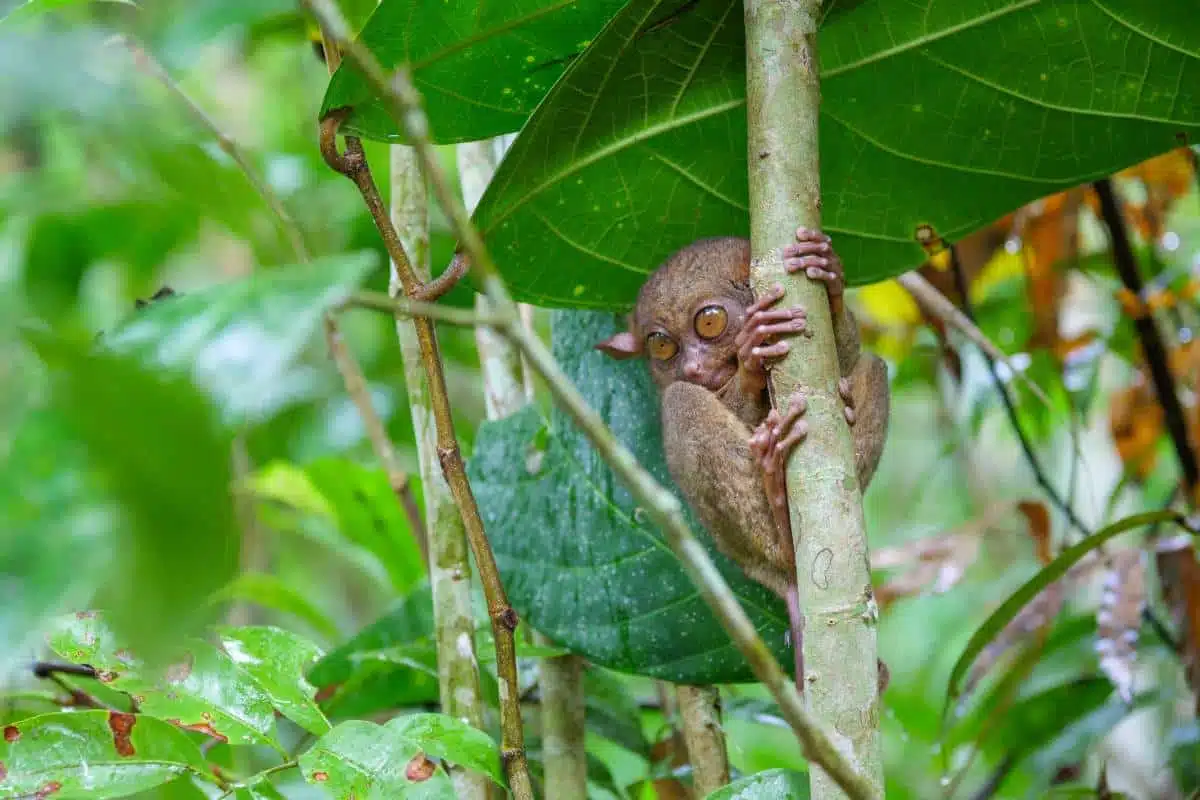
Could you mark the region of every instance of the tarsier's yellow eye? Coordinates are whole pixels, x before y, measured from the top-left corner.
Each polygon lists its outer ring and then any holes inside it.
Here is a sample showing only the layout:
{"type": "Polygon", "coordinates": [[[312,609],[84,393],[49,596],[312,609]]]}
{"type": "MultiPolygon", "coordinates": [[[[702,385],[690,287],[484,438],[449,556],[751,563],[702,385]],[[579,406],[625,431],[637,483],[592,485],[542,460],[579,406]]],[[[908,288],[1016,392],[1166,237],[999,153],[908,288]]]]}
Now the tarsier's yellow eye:
{"type": "Polygon", "coordinates": [[[711,305],[703,308],[697,313],[694,321],[695,329],[698,335],[705,339],[712,339],[718,337],[725,331],[727,324],[727,311],[719,305],[711,305]]]}
{"type": "Polygon", "coordinates": [[[678,348],[676,344],[670,337],[663,333],[659,332],[653,332],[647,338],[647,351],[652,359],[665,361],[673,357],[676,353],[678,348]]]}

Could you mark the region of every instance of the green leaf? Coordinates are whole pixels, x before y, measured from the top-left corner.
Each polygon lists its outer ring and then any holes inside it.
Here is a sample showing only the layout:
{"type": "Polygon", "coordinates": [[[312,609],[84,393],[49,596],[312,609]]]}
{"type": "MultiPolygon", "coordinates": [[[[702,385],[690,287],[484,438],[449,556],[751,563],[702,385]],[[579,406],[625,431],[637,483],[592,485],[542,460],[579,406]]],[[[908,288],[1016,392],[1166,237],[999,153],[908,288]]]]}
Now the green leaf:
{"type": "Polygon", "coordinates": [[[1172,521],[1182,524],[1183,518],[1174,511],[1157,511],[1135,514],[1110,525],[1066,549],[1003,602],[974,633],[953,668],[947,690],[947,709],[960,692],[960,684],[975,659],[987,644],[1039,593],[1047,586],[1065,575],[1070,568],[1086,555],[1110,539],[1124,532],[1155,523],[1172,521]]]}
{"type": "Polygon", "coordinates": [[[435,656],[432,645],[433,627],[432,597],[427,584],[396,603],[392,608],[341,646],[331,651],[309,671],[309,680],[323,690],[337,689],[323,705],[329,715],[364,716],[378,711],[437,701],[438,693],[435,656]],[[380,651],[403,647],[412,661],[404,662],[380,660],[380,651]]]}
{"type": "Polygon", "coordinates": [[[0,13],[0,24],[18,22],[31,19],[51,11],[69,7],[83,5],[89,2],[105,2],[136,6],[134,0],[24,0],[17,3],[7,14],[0,13]]]}
{"type": "Polygon", "coordinates": [[[254,603],[269,609],[291,615],[303,621],[323,636],[331,640],[338,638],[338,629],[335,623],[304,595],[297,591],[280,578],[270,574],[248,572],[239,575],[213,596],[213,602],[237,601],[254,603]]]}
{"type": "Polygon", "coordinates": [[[304,347],[312,342],[325,311],[343,299],[360,284],[373,266],[372,254],[319,259],[307,265],[280,267],[235,281],[155,302],[133,314],[125,323],[104,337],[105,344],[114,351],[131,355],[156,368],[189,372],[220,408],[224,418],[232,424],[265,420],[286,406],[313,395],[312,378],[291,369],[304,347]]]}
{"type": "MultiPolygon", "coordinates": [[[[933,15],[925,5],[866,0],[837,4],[820,29],[822,226],[832,234],[853,286],[877,281],[915,267],[927,258],[914,239],[919,226],[927,224],[948,241],[956,240],[1026,202],[1112,172],[1177,146],[1200,131],[1200,27],[1191,22],[1191,0],[1111,0],[1089,3],[965,0],[933,15]]],[[[631,0],[562,77],[524,126],[473,215],[516,298],[541,305],[614,309],[629,307],[644,279],[669,253],[703,236],[749,235],[745,48],[741,0],[631,0]]]]}
{"type": "MultiPolygon", "coordinates": [[[[508,0],[502,3],[479,3],[472,0],[444,0],[435,4],[418,0],[384,0],[368,21],[359,38],[388,70],[409,62],[417,88],[424,94],[433,135],[437,144],[478,140],[517,130],[574,57],[586,47],[608,19],[621,8],[625,0],[508,0]]],[[[407,140],[358,72],[344,62],[332,78],[322,105],[322,114],[339,107],[355,106],[354,113],[343,126],[344,131],[380,140],[401,141],[407,140]]]]}
{"type": "Polygon", "coordinates": [[[405,775],[414,760],[414,769],[421,777],[420,766],[424,758],[420,744],[400,735],[393,735],[384,727],[363,721],[349,721],[336,726],[298,759],[300,768],[307,782],[323,787],[330,795],[341,800],[385,800],[389,798],[429,798],[453,800],[456,796],[453,786],[443,767],[439,765],[423,780],[415,782],[405,775]]]}
{"type": "Polygon", "coordinates": [[[506,787],[507,783],[502,769],[497,745],[489,735],[454,717],[435,713],[418,713],[393,719],[384,728],[389,736],[396,735],[415,742],[425,753],[484,774],[501,787],[506,787]]]}
{"type": "Polygon", "coordinates": [[[149,716],[125,714],[101,710],[58,712],[35,717],[5,727],[0,747],[0,797],[52,797],[56,800],[117,798],[167,783],[187,773],[211,781],[210,773],[198,748],[184,733],[168,723],[149,716]]]}
{"type": "MultiPolygon", "coordinates": [[[[388,572],[397,593],[406,595],[424,576],[426,571],[421,553],[400,502],[385,471],[375,468],[368,468],[344,459],[328,458],[315,461],[305,466],[305,472],[335,514],[341,532],[348,539],[375,554],[388,572]]],[[[414,496],[420,496],[419,484],[413,479],[414,496]]]]}
{"type": "Polygon", "coordinates": [[[315,689],[305,677],[306,670],[322,656],[321,650],[314,644],[296,635],[278,628],[265,627],[220,628],[220,644],[225,653],[244,672],[252,677],[268,696],[272,704],[285,716],[315,735],[322,735],[330,729],[330,725],[314,701],[315,689]]]}
{"type": "MultiPolygon", "coordinates": [[[[203,600],[232,577],[238,559],[239,539],[231,497],[230,434],[222,428],[210,403],[187,379],[162,374],[131,359],[32,331],[28,334],[53,372],[51,404],[61,414],[86,456],[87,466],[123,519],[117,530],[107,531],[110,546],[122,555],[117,573],[105,573],[109,619],[128,643],[153,660],[159,648],[201,627],[210,611],[203,600]]],[[[52,540],[62,534],[47,527],[38,540],[52,540]]]]}
{"type": "MultiPolygon", "coordinates": [[[[506,419],[482,425],[468,469],[510,600],[521,615],[557,644],[611,669],[688,683],[721,683],[753,680],[752,673],[690,581],[659,530],[646,521],[629,494],[565,414],[555,408],[546,420],[532,407],[506,419]]],[[[610,313],[559,312],[553,316],[552,350],[591,407],[596,408],[618,438],[658,480],[672,487],[663,455],[655,390],[643,361],[618,362],[593,349],[591,345],[618,330],[619,320],[610,313]]],[[[735,563],[719,554],[706,536],[702,539],[766,642],[785,663],[793,661],[785,646],[786,614],[782,602],[743,575],[735,563]]]]}
{"type": "Polygon", "coordinates": [[[809,796],[809,778],[806,773],[785,769],[772,769],[760,772],[729,784],[707,795],[707,800],[807,800],[809,796]]]}
{"type": "Polygon", "coordinates": [[[167,667],[161,678],[128,649],[123,648],[98,614],[81,613],[62,618],[49,638],[50,649],[71,662],[89,664],[98,671],[98,679],[105,685],[128,693],[137,701],[141,714],[160,718],[233,744],[265,744],[279,748],[274,739],[274,712],[269,695],[227,655],[205,642],[192,640],[186,651],[167,667]]]}
{"type": "Polygon", "coordinates": [[[601,668],[593,667],[586,670],[584,677],[587,730],[615,742],[631,752],[649,759],[650,753],[650,744],[647,740],[641,724],[641,712],[636,701],[623,681],[622,676],[601,668]]]}

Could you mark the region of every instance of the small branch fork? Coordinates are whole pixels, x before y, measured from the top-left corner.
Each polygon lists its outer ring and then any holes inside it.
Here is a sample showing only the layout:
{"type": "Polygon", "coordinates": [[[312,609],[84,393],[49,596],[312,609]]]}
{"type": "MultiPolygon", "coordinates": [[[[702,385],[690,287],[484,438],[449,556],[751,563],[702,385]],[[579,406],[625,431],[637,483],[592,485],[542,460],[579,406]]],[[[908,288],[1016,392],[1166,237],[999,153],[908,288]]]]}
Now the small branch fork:
{"type": "MultiPolygon", "coordinates": [[[[665,535],[690,576],[755,673],[776,699],[783,715],[795,731],[809,760],[821,767],[853,799],[877,798],[878,794],[870,782],[853,769],[822,727],[807,711],[793,683],[768,650],[748,616],[685,521],[679,501],[650,475],[615,437],[566,376],[543,343],[522,324],[520,314],[460,199],[452,188],[432,146],[419,95],[407,70],[403,67],[390,77],[370,52],[354,40],[344,18],[331,0],[300,0],[367,80],[406,132],[423,170],[460,240],[461,246],[497,317],[493,327],[522,350],[555,397],[665,535]]],[[[421,351],[429,366],[436,413],[446,413],[446,424],[438,424],[439,446],[449,482],[462,511],[492,611],[492,600],[504,595],[453,436],[436,349],[427,354],[425,340],[421,351]]],[[[506,768],[516,798],[531,797],[523,751],[508,751],[509,743],[522,741],[519,717],[505,720],[502,712],[506,768]],[[509,756],[520,756],[519,766],[509,756]]],[[[509,610],[510,618],[493,617],[499,668],[514,664],[512,646],[516,616],[509,610]]],[[[419,332],[426,327],[432,345],[432,322],[423,316],[413,319],[419,332]]],[[[425,300],[418,290],[406,288],[408,298],[425,300]]],[[[399,274],[413,274],[406,258],[395,258],[406,267],[399,274]]],[[[502,678],[502,700],[509,683],[502,678]]],[[[514,688],[509,696],[512,702],[519,696],[514,688]]]]}

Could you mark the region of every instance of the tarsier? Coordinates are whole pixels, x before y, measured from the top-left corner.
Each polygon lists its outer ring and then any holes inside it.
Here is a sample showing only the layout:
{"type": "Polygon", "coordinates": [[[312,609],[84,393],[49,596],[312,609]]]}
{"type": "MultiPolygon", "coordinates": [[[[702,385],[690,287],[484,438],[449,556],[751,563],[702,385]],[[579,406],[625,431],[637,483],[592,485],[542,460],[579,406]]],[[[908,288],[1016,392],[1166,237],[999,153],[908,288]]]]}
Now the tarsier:
{"type": "MultiPolygon", "coordinates": [[[[796,573],[785,482],[787,456],[807,435],[806,398],[799,389],[782,411],[772,409],[767,388],[769,365],[789,352],[788,336],[808,333],[804,307],[776,308],[784,290],[779,286],[755,301],[749,282],[750,242],[739,238],[702,239],[672,254],[650,277],[640,291],[627,329],[596,345],[615,358],[648,357],[652,377],[660,391],[664,445],[669,472],[721,551],[736,561],[745,573],[787,602],[797,663],[797,685],[801,687],[800,631],[796,573]]],[[[889,393],[886,366],[876,355],[862,352],[856,319],[842,302],[845,271],[826,234],[801,228],[783,253],[785,270],[824,282],[830,298],[841,378],[838,389],[853,436],[858,483],[865,489],[880,459],[887,428],[889,393]]],[[[881,686],[886,683],[886,669],[880,661],[881,686]]]]}

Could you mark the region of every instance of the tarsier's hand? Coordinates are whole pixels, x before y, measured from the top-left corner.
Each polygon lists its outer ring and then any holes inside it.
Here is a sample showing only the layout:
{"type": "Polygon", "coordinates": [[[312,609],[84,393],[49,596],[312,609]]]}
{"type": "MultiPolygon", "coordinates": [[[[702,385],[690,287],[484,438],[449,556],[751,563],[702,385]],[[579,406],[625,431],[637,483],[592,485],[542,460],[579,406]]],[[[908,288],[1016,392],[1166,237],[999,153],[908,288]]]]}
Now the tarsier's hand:
{"type": "Polygon", "coordinates": [[[825,283],[831,301],[837,302],[844,291],[844,269],[840,259],[834,250],[830,238],[822,232],[805,228],[799,228],[796,233],[796,243],[787,245],[783,252],[785,270],[790,273],[804,272],[811,279],[825,283]]]}
{"type": "Polygon", "coordinates": [[[777,515],[782,511],[782,517],[776,516],[781,525],[787,523],[786,463],[791,452],[806,436],[808,424],[802,418],[807,409],[807,400],[802,391],[797,390],[792,397],[784,414],[773,408],[754,431],[749,441],[751,452],[762,469],[764,488],[773,509],[777,515]]]}
{"type": "Polygon", "coordinates": [[[766,385],[766,367],[769,360],[782,357],[789,352],[790,346],[786,341],[775,341],[775,337],[784,334],[802,333],[806,330],[807,316],[805,309],[801,306],[780,309],[770,307],[781,299],[784,293],[783,287],[777,284],[770,292],[760,298],[747,309],[746,319],[735,339],[738,355],[739,370],[742,386],[748,389],[761,391],[766,385]]]}

